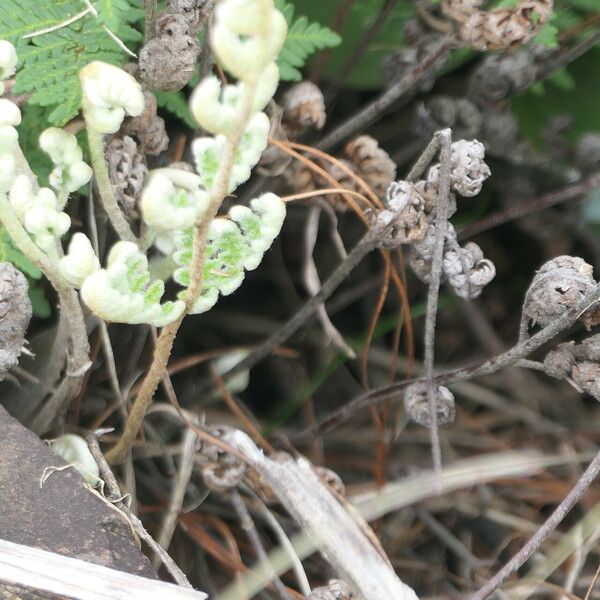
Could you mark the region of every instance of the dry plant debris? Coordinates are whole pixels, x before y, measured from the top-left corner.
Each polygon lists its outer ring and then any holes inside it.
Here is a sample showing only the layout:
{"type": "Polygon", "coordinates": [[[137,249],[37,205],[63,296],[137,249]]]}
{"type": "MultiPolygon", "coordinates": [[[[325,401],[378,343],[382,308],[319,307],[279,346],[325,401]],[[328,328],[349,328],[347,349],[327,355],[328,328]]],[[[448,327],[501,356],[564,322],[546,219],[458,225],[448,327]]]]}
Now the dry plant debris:
{"type": "MultiPolygon", "coordinates": [[[[370,2],[289,0],[102,0],[5,0],[0,5],[0,430],[0,537],[27,545],[64,555],[174,582],[183,598],[316,600],[522,597],[597,598],[600,363],[600,244],[597,239],[600,148],[597,114],[598,6],[564,0],[370,2]]],[[[26,562],[32,583],[40,573],[26,562]]]]}

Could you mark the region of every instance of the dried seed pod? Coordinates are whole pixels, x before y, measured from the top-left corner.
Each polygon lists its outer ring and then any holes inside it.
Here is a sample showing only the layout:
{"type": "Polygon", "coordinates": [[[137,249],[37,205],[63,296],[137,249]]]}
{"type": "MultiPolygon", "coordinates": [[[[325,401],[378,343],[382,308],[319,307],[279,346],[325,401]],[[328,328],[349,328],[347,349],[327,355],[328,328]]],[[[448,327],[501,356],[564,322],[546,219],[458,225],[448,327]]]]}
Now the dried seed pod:
{"type": "Polygon", "coordinates": [[[575,154],[575,159],[578,166],[586,173],[600,171],[600,133],[594,132],[586,134],[579,139],[576,145],[575,154]]]}
{"type": "MultiPolygon", "coordinates": [[[[388,188],[395,178],[396,167],[385,150],[379,148],[377,141],[369,136],[359,136],[347,144],[344,150],[344,157],[337,160],[350,171],[355,173],[365,181],[380,198],[384,197],[388,188]]],[[[301,192],[331,187],[331,183],[315,173],[304,165],[296,161],[285,172],[286,181],[293,191],[301,192]]],[[[350,175],[339,165],[323,159],[316,159],[316,163],[347,190],[363,193],[365,192],[350,175]]],[[[342,195],[327,195],[326,199],[339,211],[347,211],[347,204],[342,195]]],[[[353,199],[360,204],[360,199],[353,199]]]]}
{"type": "MultiPolygon", "coordinates": [[[[430,222],[422,239],[416,242],[409,247],[408,263],[411,268],[421,281],[428,283],[430,279],[431,265],[435,244],[435,233],[436,229],[435,224],[430,222]]],[[[451,223],[447,223],[446,237],[456,239],[456,233],[451,223]]]]}
{"type": "Polygon", "coordinates": [[[550,17],[553,5],[553,0],[521,0],[515,8],[499,8],[487,11],[479,10],[485,0],[442,0],[442,12],[456,22],[457,35],[461,42],[471,48],[478,50],[498,50],[522,45],[533,38],[550,17]]]}
{"type": "Polygon", "coordinates": [[[0,380],[4,379],[8,371],[18,364],[18,359],[23,348],[25,333],[32,315],[32,308],[28,293],[28,283],[24,275],[11,264],[6,262],[0,262],[0,380]]]}
{"type": "MultiPolygon", "coordinates": [[[[443,38],[439,35],[425,30],[418,21],[412,20],[405,23],[404,34],[407,45],[387,55],[382,62],[381,67],[384,83],[389,86],[395,84],[426,57],[436,50],[443,38]]],[[[427,92],[431,90],[436,80],[435,70],[430,70],[427,74],[421,77],[415,88],[421,92],[427,92]]],[[[438,69],[446,62],[446,58],[439,58],[437,65],[438,69]]]]}
{"type": "Polygon", "coordinates": [[[585,339],[580,343],[576,345],[574,350],[575,356],[579,361],[584,360],[600,363],[600,334],[596,334],[585,339]]]}
{"type": "Polygon", "coordinates": [[[388,189],[385,202],[387,209],[379,212],[377,219],[378,223],[383,226],[383,233],[379,239],[379,243],[382,247],[395,248],[402,244],[410,244],[424,238],[427,229],[428,221],[424,211],[425,207],[423,198],[414,183],[403,181],[391,183],[388,189]]]}
{"type": "Polygon", "coordinates": [[[137,204],[141,194],[144,180],[148,170],[143,153],[139,150],[135,141],[129,136],[114,137],[109,141],[105,152],[111,181],[115,187],[118,203],[129,220],[135,220],[138,216],[137,204]]]}
{"type": "Polygon", "coordinates": [[[208,15],[207,14],[205,6],[207,4],[207,0],[167,0],[166,6],[169,13],[174,13],[182,15],[187,22],[190,34],[195,36],[199,33],[203,23],[208,15]]]}
{"type": "MultiPolygon", "coordinates": [[[[456,192],[465,197],[475,196],[480,192],[484,181],[490,176],[491,172],[488,166],[484,161],[485,153],[485,146],[477,140],[460,140],[452,143],[451,156],[451,186],[456,192]]],[[[431,167],[428,172],[428,181],[437,186],[439,178],[439,164],[431,167]]]]}
{"type": "Polygon", "coordinates": [[[357,600],[357,597],[348,584],[341,580],[334,580],[329,580],[329,585],[313,589],[306,600],[357,600]]]}
{"type": "Polygon", "coordinates": [[[190,30],[185,17],[179,14],[163,13],[157,21],[157,36],[146,43],[140,51],[139,60],[139,74],[143,83],[151,90],[174,91],[180,90],[191,80],[200,51],[200,46],[197,40],[190,34],[190,30]]]}
{"type": "Polygon", "coordinates": [[[456,248],[445,250],[443,261],[443,271],[448,282],[458,296],[464,299],[473,299],[478,297],[486,285],[492,281],[496,273],[495,267],[491,260],[485,258],[481,249],[476,243],[470,242],[461,248],[457,243],[456,248]]]}
{"type": "MultiPolygon", "coordinates": [[[[197,464],[199,464],[202,476],[208,489],[215,492],[225,492],[234,488],[240,483],[246,472],[247,468],[246,463],[240,461],[237,457],[204,440],[197,455],[197,464]]],[[[212,428],[209,432],[215,437],[222,438],[227,434],[233,433],[234,429],[228,426],[224,425],[212,428]]]]}
{"type": "Polygon", "coordinates": [[[526,89],[535,82],[538,70],[537,66],[531,52],[526,49],[521,49],[514,52],[503,54],[486,54],[472,74],[469,83],[469,98],[474,102],[480,105],[486,105],[508,97],[526,89]]]}
{"type": "Polygon", "coordinates": [[[513,153],[515,149],[519,144],[520,132],[518,124],[513,114],[510,110],[489,110],[484,113],[483,125],[481,134],[487,148],[497,153],[509,155],[513,153]]]}
{"type": "MultiPolygon", "coordinates": [[[[406,388],[404,400],[405,410],[416,423],[429,428],[432,420],[429,406],[428,391],[428,387],[426,383],[415,383],[406,388]]],[[[442,426],[453,422],[455,418],[455,406],[454,395],[447,387],[435,385],[434,388],[436,399],[437,421],[438,425],[442,426]]]]}
{"type": "Polygon", "coordinates": [[[581,258],[569,256],[559,256],[545,263],[537,272],[532,281],[526,294],[523,306],[523,314],[535,324],[545,327],[567,310],[576,306],[585,295],[597,285],[592,276],[593,268],[581,258]]]}
{"type": "Polygon", "coordinates": [[[547,374],[558,379],[564,379],[571,375],[571,371],[576,362],[575,351],[575,342],[571,341],[570,342],[559,344],[556,348],[548,353],[544,360],[544,367],[547,374]]]}
{"type": "Polygon", "coordinates": [[[318,86],[310,81],[306,80],[292,86],[284,95],[281,104],[283,111],[282,122],[285,132],[289,138],[294,139],[310,128],[322,129],[326,120],[326,111],[324,99],[322,92],[318,86]]]}
{"type": "Polygon", "coordinates": [[[561,344],[547,354],[544,360],[545,371],[549,375],[561,379],[569,378],[582,390],[588,393],[600,401],[600,333],[587,338],[577,345],[574,341],[561,344]]]}
{"type": "Polygon", "coordinates": [[[150,92],[144,92],[145,106],[143,113],[139,117],[129,118],[124,121],[123,127],[123,131],[126,135],[136,137],[140,144],[142,152],[152,155],[158,155],[163,152],[168,148],[169,139],[166,130],[164,120],[157,115],[157,104],[156,97],[150,92]]]}
{"type": "Polygon", "coordinates": [[[444,0],[443,7],[443,11],[446,16],[458,22],[464,22],[472,15],[479,10],[484,0],[444,0]]]}
{"type": "Polygon", "coordinates": [[[597,400],[600,400],[600,365],[596,362],[583,361],[575,364],[572,369],[571,374],[571,379],[586,392],[592,396],[597,400]]]}
{"type": "Polygon", "coordinates": [[[390,185],[394,180],[396,176],[396,165],[387,152],[379,147],[377,140],[367,135],[362,135],[353,139],[346,145],[344,150],[345,154],[354,166],[356,171],[380,198],[384,197],[390,185]]]}
{"type": "Polygon", "coordinates": [[[319,466],[313,466],[314,470],[323,483],[324,483],[336,492],[340,496],[345,497],[346,489],[342,479],[337,473],[327,467],[319,466]]]}
{"type": "Polygon", "coordinates": [[[414,132],[421,137],[430,138],[436,131],[446,128],[451,128],[456,138],[472,138],[478,135],[482,126],[482,116],[478,107],[466,98],[457,98],[439,95],[417,104],[414,132]]]}
{"type": "MultiPolygon", "coordinates": [[[[433,182],[426,180],[423,180],[416,182],[415,187],[421,195],[424,201],[426,215],[431,216],[435,215],[436,210],[439,198],[437,182],[433,182]]],[[[456,213],[457,209],[456,194],[450,193],[448,201],[447,215],[449,219],[456,213]]]]}

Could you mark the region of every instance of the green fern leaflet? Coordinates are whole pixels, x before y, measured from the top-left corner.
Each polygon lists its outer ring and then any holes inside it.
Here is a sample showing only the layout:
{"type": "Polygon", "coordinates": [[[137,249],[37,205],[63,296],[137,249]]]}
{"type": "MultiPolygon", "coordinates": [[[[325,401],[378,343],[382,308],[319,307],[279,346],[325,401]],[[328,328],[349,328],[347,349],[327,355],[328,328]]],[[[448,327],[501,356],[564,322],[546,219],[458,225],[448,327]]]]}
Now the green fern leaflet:
{"type": "Polygon", "coordinates": [[[311,22],[304,16],[297,17],[294,21],[294,6],[282,0],[276,0],[275,4],[285,17],[288,23],[288,33],[277,62],[280,69],[280,76],[283,81],[298,81],[303,78],[299,69],[305,65],[309,56],[319,50],[338,46],[342,41],[340,36],[328,28],[317,23],[311,22]]]}

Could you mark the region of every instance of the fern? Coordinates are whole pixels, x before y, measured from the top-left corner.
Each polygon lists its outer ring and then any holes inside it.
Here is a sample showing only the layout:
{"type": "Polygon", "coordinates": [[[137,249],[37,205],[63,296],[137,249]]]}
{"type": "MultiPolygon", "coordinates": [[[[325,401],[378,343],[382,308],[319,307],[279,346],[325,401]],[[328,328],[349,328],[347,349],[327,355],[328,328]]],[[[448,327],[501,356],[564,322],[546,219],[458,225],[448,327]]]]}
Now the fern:
{"type": "Polygon", "coordinates": [[[31,93],[30,103],[45,107],[52,107],[47,114],[48,123],[61,126],[78,114],[81,100],[81,92],[78,77],[79,70],[91,61],[100,60],[121,66],[126,61],[124,52],[105,28],[125,42],[138,42],[142,35],[131,26],[144,15],[139,6],[141,0],[99,0],[95,5],[99,15],[88,14],[67,27],[29,39],[23,39],[23,35],[58,25],[82,10],[83,4],[78,0],[3,0],[0,12],[0,39],[7,39],[17,46],[21,65],[14,89],[15,93],[31,93]]]}
{"type": "Polygon", "coordinates": [[[338,46],[342,41],[340,36],[328,28],[314,22],[309,22],[305,16],[297,17],[294,21],[294,6],[283,0],[276,0],[275,4],[285,17],[288,23],[288,32],[285,42],[278,59],[281,79],[287,81],[298,81],[303,78],[299,69],[304,66],[309,56],[318,50],[338,46]]]}
{"type": "Polygon", "coordinates": [[[187,99],[182,92],[165,92],[157,91],[155,94],[158,105],[178,118],[186,124],[190,129],[196,129],[198,125],[193,116],[189,108],[187,99]]]}
{"type": "Polygon", "coordinates": [[[4,227],[0,226],[0,262],[8,262],[12,264],[25,275],[29,283],[29,294],[32,304],[33,311],[36,316],[45,318],[51,315],[51,308],[42,288],[37,285],[37,281],[41,279],[42,275],[41,271],[32,263],[14,246],[10,237],[4,227]]]}

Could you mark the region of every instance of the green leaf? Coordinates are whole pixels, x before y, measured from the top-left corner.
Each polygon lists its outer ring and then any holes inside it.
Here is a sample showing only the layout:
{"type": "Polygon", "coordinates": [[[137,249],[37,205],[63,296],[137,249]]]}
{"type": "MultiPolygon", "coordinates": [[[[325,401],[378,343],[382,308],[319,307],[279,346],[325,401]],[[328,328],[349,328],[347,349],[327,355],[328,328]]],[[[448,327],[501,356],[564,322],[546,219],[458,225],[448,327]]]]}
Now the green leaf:
{"type": "Polygon", "coordinates": [[[534,43],[541,45],[548,48],[554,48],[558,46],[557,35],[559,31],[557,27],[552,24],[548,22],[543,26],[533,40],[534,43]]]}
{"type": "MultiPolygon", "coordinates": [[[[399,0],[391,11],[380,29],[354,66],[345,83],[349,86],[361,89],[378,89],[382,87],[381,62],[385,56],[403,46],[403,29],[406,21],[415,16],[415,0],[399,0]]],[[[380,13],[387,0],[362,0],[352,3],[349,13],[340,32],[341,43],[334,48],[328,60],[325,73],[326,78],[335,79],[339,74],[341,67],[353,52],[362,36],[369,30],[380,13]]],[[[300,15],[304,15],[312,22],[331,24],[335,19],[341,3],[324,0],[293,0],[293,8],[287,1],[284,12],[286,18],[288,9],[300,15]]],[[[295,69],[299,68],[292,65],[290,70],[295,69]]]]}
{"type": "Polygon", "coordinates": [[[192,129],[196,129],[198,125],[189,109],[188,100],[182,92],[165,92],[157,91],[155,93],[158,105],[177,117],[192,129]]]}
{"type": "Polygon", "coordinates": [[[66,20],[82,11],[83,3],[78,0],[3,0],[0,12],[0,39],[7,39],[16,45],[20,61],[20,69],[17,75],[14,91],[18,93],[31,93],[30,104],[50,108],[45,114],[46,123],[38,123],[36,131],[40,131],[48,124],[61,126],[77,115],[80,109],[81,93],[78,75],[81,68],[92,61],[99,60],[120,66],[126,62],[126,55],[118,43],[111,37],[110,31],[123,41],[136,42],[141,39],[141,34],[130,26],[141,18],[140,0],[97,0],[98,18],[89,13],[68,26],[24,40],[23,35],[59,26],[66,20]]]}
{"type": "Polygon", "coordinates": [[[526,93],[512,99],[511,104],[514,112],[518,119],[521,130],[539,148],[543,147],[543,132],[547,127],[553,117],[567,113],[573,118],[572,125],[567,132],[568,137],[573,142],[586,133],[600,130],[600,112],[598,108],[598,99],[600,95],[600,78],[589,75],[597,72],[597,67],[600,62],[600,48],[595,47],[567,67],[568,76],[574,81],[574,87],[558,87],[554,85],[546,85],[542,96],[533,94],[531,89],[526,93]]]}
{"type": "Polygon", "coordinates": [[[571,91],[575,89],[576,85],[575,81],[568,71],[565,69],[561,69],[553,74],[549,79],[554,85],[560,89],[567,91],[571,91]]]}
{"type": "Polygon", "coordinates": [[[33,315],[40,318],[46,318],[50,317],[52,313],[51,306],[45,295],[44,289],[42,287],[35,285],[35,286],[30,283],[29,290],[29,297],[32,304],[33,315]]]}
{"type": "Polygon", "coordinates": [[[587,12],[594,12],[594,13],[598,11],[598,4],[597,0],[569,0],[570,5],[575,8],[583,10],[587,12]]]}
{"type": "Polygon", "coordinates": [[[315,22],[310,22],[306,16],[300,16],[294,20],[294,7],[283,0],[276,0],[276,6],[284,15],[288,23],[288,33],[283,47],[277,60],[280,70],[280,76],[282,80],[297,81],[302,79],[302,73],[298,70],[305,65],[309,56],[318,50],[335,47],[341,44],[342,38],[330,29],[315,22]]]}
{"type": "Polygon", "coordinates": [[[141,0],[98,0],[95,4],[98,14],[98,20],[109,28],[118,37],[123,41],[137,41],[141,40],[142,36],[140,32],[133,28],[130,24],[141,20],[145,14],[141,7],[141,0]]]}
{"type": "Polygon", "coordinates": [[[8,233],[4,227],[0,226],[0,261],[5,262],[9,262],[21,271],[31,279],[40,279],[42,274],[41,271],[14,246],[8,233]]]}

